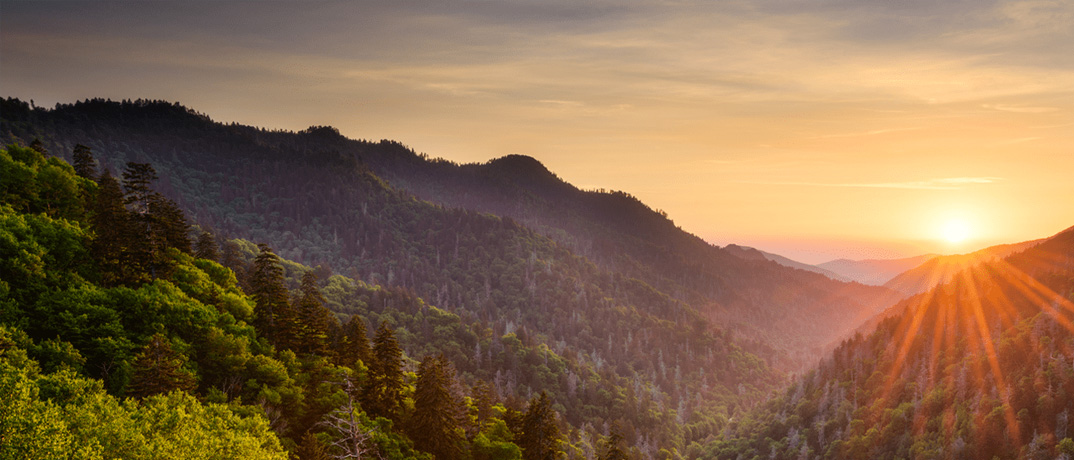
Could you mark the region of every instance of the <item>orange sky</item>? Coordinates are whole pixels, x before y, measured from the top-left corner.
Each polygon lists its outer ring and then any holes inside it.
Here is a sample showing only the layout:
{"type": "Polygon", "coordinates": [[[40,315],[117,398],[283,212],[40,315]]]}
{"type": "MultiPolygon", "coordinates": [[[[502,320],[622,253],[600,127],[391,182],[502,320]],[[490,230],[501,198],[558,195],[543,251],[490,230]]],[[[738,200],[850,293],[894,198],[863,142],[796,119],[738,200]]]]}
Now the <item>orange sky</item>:
{"type": "Polygon", "coordinates": [[[718,244],[743,243],[813,263],[840,257],[895,257],[927,252],[963,252],[991,244],[1040,238],[1074,224],[1074,1],[969,2],[787,1],[749,2],[633,1],[615,2],[400,2],[390,5],[325,2],[120,3],[8,2],[0,3],[0,81],[2,93],[47,105],[92,97],[177,100],[220,121],[297,130],[312,125],[333,125],[352,138],[398,140],[418,151],[462,162],[482,161],[512,153],[533,155],[564,179],[584,188],[622,189],[667,212],[683,228],[718,244]],[[940,239],[949,219],[961,219],[969,228],[969,239],[955,246],[940,239]]]}

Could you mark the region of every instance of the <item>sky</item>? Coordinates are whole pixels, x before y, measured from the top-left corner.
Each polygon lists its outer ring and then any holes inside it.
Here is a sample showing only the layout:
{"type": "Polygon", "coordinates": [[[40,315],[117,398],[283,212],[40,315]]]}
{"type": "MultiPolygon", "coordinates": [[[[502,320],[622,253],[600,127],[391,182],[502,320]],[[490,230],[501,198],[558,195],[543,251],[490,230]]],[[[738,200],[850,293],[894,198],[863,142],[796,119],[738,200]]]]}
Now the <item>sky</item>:
{"type": "Polygon", "coordinates": [[[353,139],[394,139],[420,152],[460,162],[481,162],[509,154],[532,155],[562,178],[580,187],[622,190],[665,212],[684,229],[716,244],[745,244],[814,264],[837,258],[894,258],[926,253],[961,253],[996,244],[1044,238],[1074,224],[1074,1],[788,0],[752,1],[675,0],[322,2],[318,1],[134,2],[0,1],[0,96],[21,98],[45,107],[94,97],[177,101],[219,121],[298,131],[312,125],[332,125],[353,139]]]}

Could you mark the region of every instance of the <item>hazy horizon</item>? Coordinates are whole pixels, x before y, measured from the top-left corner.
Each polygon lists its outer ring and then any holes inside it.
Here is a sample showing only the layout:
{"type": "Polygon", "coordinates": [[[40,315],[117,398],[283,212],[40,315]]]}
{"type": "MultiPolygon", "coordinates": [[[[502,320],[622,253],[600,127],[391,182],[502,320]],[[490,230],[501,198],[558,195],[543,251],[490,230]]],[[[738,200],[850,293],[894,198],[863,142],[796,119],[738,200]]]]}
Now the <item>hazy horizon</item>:
{"type": "Polygon", "coordinates": [[[4,2],[0,7],[3,94],[45,106],[95,97],[178,101],[221,121],[297,131],[312,125],[333,125],[349,138],[397,140],[421,152],[459,162],[479,162],[509,154],[531,155],[577,187],[622,190],[665,212],[681,227],[717,245],[742,244],[813,264],[839,258],[896,258],[928,253],[965,253],[988,246],[1047,237],[1074,224],[1074,210],[1058,198],[1074,196],[1074,154],[1074,52],[1074,5],[1070,2],[819,2],[624,2],[516,2],[402,2],[389,5],[318,2],[133,3],[125,2],[4,2]]]}

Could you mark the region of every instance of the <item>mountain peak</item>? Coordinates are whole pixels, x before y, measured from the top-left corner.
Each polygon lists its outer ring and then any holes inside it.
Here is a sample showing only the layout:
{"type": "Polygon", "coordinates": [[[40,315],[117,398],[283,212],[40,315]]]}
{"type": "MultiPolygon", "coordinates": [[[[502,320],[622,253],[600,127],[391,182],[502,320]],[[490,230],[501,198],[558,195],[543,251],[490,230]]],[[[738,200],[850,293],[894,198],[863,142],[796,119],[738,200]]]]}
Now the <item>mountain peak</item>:
{"type": "Polygon", "coordinates": [[[538,176],[543,175],[553,175],[540,161],[530,156],[518,154],[512,154],[491,160],[487,164],[491,167],[506,172],[514,174],[538,176]]]}

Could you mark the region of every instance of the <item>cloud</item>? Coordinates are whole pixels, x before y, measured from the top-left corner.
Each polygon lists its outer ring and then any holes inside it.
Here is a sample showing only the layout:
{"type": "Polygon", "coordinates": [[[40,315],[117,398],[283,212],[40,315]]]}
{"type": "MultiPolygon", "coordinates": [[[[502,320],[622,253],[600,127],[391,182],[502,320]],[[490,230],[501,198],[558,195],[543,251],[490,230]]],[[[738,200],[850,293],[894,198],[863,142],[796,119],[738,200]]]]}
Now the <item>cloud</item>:
{"type": "Polygon", "coordinates": [[[1001,104],[983,104],[982,107],[999,111],[1018,113],[1027,113],[1031,114],[1048,113],[1060,111],[1059,107],[1035,106],[1017,106],[1001,104]]]}
{"type": "Polygon", "coordinates": [[[831,183],[809,182],[781,182],[745,181],[740,183],[764,185],[777,185],[823,187],[863,188],[897,189],[920,190],[959,190],[969,185],[990,184],[1005,180],[999,177],[952,177],[950,178],[940,178],[921,181],[893,182],[858,183],[831,183]]]}

